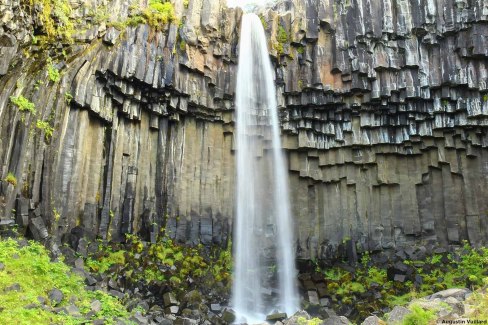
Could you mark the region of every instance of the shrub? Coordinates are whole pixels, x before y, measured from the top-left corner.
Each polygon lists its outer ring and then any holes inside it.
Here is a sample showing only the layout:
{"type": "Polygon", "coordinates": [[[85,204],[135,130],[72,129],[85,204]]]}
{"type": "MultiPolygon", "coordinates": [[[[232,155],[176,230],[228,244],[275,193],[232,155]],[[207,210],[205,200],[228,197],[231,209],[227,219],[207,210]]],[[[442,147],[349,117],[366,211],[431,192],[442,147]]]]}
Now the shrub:
{"type": "Polygon", "coordinates": [[[34,103],[30,102],[28,99],[21,95],[17,96],[10,96],[10,100],[14,105],[18,107],[18,108],[21,112],[25,112],[27,111],[33,114],[37,113],[36,112],[34,103]]]}

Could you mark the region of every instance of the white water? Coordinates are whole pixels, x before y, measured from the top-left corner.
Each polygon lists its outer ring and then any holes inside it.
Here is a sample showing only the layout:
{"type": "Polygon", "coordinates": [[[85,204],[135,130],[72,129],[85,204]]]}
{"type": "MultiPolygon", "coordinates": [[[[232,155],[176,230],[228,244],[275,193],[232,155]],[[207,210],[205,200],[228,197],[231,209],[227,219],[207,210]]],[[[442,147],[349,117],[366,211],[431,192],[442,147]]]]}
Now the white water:
{"type": "Polygon", "coordinates": [[[299,302],[296,280],[294,245],[287,176],[281,142],[274,81],[264,31],[259,18],[254,14],[245,14],[242,19],[236,92],[237,122],[237,212],[235,231],[235,266],[232,304],[237,314],[237,322],[246,322],[250,323],[262,321],[268,313],[277,310],[291,315],[298,310],[299,302]]]}

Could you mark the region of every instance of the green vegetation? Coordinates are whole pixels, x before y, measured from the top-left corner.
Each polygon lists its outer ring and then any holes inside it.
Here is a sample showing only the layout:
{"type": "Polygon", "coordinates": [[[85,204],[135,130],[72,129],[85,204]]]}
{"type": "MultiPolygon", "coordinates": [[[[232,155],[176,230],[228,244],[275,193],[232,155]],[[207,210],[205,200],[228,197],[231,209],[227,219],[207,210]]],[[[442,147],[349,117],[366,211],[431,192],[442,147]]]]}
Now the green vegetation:
{"type": "Polygon", "coordinates": [[[402,325],[426,325],[437,318],[436,316],[436,312],[433,310],[428,310],[424,309],[418,305],[413,304],[409,309],[413,312],[405,316],[405,317],[402,322],[402,325]]]}
{"type": "Polygon", "coordinates": [[[189,5],[189,0],[183,0],[183,4],[185,9],[188,9],[189,5]]]}
{"type": "Polygon", "coordinates": [[[308,320],[304,317],[298,317],[297,320],[298,325],[319,325],[323,323],[323,320],[322,320],[318,318],[313,318],[309,320],[308,320]]]}
{"type": "Polygon", "coordinates": [[[186,43],[184,39],[181,39],[179,46],[181,51],[184,52],[186,51],[186,43]]]}
{"type": "Polygon", "coordinates": [[[483,95],[482,99],[484,100],[482,101],[488,102],[488,94],[484,94],[486,95],[483,95]]]}
{"type": "Polygon", "coordinates": [[[54,129],[54,128],[50,126],[49,122],[41,120],[37,120],[36,125],[37,128],[43,131],[44,131],[45,137],[46,140],[50,139],[52,136],[54,129]]]}
{"type": "Polygon", "coordinates": [[[35,105],[22,95],[18,95],[20,96],[10,96],[10,100],[14,105],[18,107],[19,111],[24,112],[28,111],[29,112],[33,114],[36,114],[35,105]]]}
{"type": "Polygon", "coordinates": [[[289,41],[289,36],[287,32],[285,30],[283,26],[279,26],[278,31],[277,37],[277,41],[282,44],[290,42],[289,41]]]}
{"type": "Polygon", "coordinates": [[[348,304],[357,309],[359,313],[359,319],[364,319],[374,311],[387,307],[406,305],[413,299],[429,295],[445,289],[459,287],[466,287],[476,290],[482,287],[488,265],[488,248],[474,249],[466,243],[453,253],[435,254],[424,260],[404,261],[412,274],[403,282],[395,281],[387,276],[387,270],[374,265],[368,253],[362,256],[361,263],[352,273],[338,266],[321,269],[316,265],[316,271],[322,274],[329,292],[334,303],[348,304]],[[418,282],[412,282],[416,277],[422,280],[418,282]],[[376,298],[372,295],[372,293],[376,293],[376,298]]]}
{"type": "Polygon", "coordinates": [[[259,17],[261,21],[262,25],[265,30],[268,28],[268,25],[265,19],[264,15],[260,14],[259,17]]]}
{"type": "Polygon", "coordinates": [[[59,82],[61,78],[61,76],[59,71],[53,64],[51,59],[48,59],[48,76],[51,81],[55,83],[59,82]]]}
{"type": "Polygon", "coordinates": [[[60,39],[72,43],[72,35],[75,29],[72,19],[70,17],[72,10],[69,0],[30,0],[30,6],[31,10],[34,10],[34,6],[38,6],[42,9],[39,18],[42,23],[43,29],[49,40],[53,40],[60,39]]]}
{"type": "Polygon", "coordinates": [[[14,188],[17,184],[17,180],[15,176],[12,172],[8,172],[7,176],[5,177],[4,181],[14,186],[14,188]]]}
{"type": "Polygon", "coordinates": [[[73,99],[73,95],[69,92],[65,92],[64,97],[65,102],[69,105],[73,99]]]}
{"type": "Polygon", "coordinates": [[[484,279],[485,286],[482,290],[474,292],[471,296],[467,298],[466,303],[470,307],[468,312],[466,316],[476,319],[483,320],[488,320],[488,277],[484,279]]]}
{"type": "Polygon", "coordinates": [[[147,24],[153,28],[157,30],[161,30],[164,25],[170,22],[176,21],[176,17],[173,5],[169,1],[161,0],[150,0],[148,8],[141,11],[140,9],[135,7],[130,9],[135,12],[126,22],[119,23],[122,25],[120,26],[113,26],[119,29],[123,26],[136,26],[140,24],[147,24]]]}
{"type": "Polygon", "coordinates": [[[40,243],[30,242],[21,245],[13,239],[1,239],[0,244],[0,262],[4,264],[4,268],[0,272],[0,300],[2,304],[0,311],[0,324],[10,324],[14,319],[16,324],[78,324],[87,323],[86,319],[78,318],[62,313],[57,314],[50,309],[55,305],[49,301],[48,296],[49,291],[55,288],[61,291],[64,297],[57,307],[67,306],[73,304],[79,308],[81,314],[86,315],[91,309],[90,305],[93,300],[99,300],[102,305],[101,310],[92,314],[91,319],[105,318],[108,324],[114,324],[118,317],[128,319],[130,315],[120,302],[115,298],[101,291],[91,292],[84,289],[83,280],[78,276],[70,272],[70,268],[61,261],[52,262],[46,250],[40,243]],[[39,299],[46,300],[47,308],[42,306],[39,299]]]}
{"type": "Polygon", "coordinates": [[[272,44],[273,48],[277,51],[278,55],[282,55],[284,52],[284,45],[288,43],[289,41],[289,36],[283,26],[278,26],[278,31],[276,36],[276,40],[277,41],[272,44]]]}
{"type": "Polygon", "coordinates": [[[144,245],[136,235],[126,235],[127,242],[124,246],[118,245],[107,246],[100,244],[98,252],[90,256],[86,261],[86,265],[91,272],[111,273],[115,276],[122,274],[132,282],[144,281],[148,283],[154,282],[159,283],[164,282],[175,291],[182,292],[189,288],[186,279],[190,278],[204,286],[211,287],[217,282],[222,282],[229,290],[232,260],[230,246],[225,250],[220,250],[216,248],[210,249],[200,245],[193,247],[184,246],[175,244],[170,238],[163,237],[155,244],[144,245]]]}

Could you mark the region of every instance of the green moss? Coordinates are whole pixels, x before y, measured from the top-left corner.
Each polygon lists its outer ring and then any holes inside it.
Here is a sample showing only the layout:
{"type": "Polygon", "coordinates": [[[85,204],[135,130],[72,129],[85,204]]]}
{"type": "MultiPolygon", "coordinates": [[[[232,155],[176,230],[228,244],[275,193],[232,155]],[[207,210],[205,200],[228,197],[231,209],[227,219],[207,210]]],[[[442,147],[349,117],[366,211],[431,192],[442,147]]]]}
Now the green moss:
{"type": "Polygon", "coordinates": [[[259,15],[259,17],[261,21],[262,25],[265,30],[268,28],[268,25],[265,19],[264,15],[260,14],[262,15],[259,15]]]}
{"type": "Polygon", "coordinates": [[[17,184],[17,180],[14,174],[10,172],[9,171],[5,179],[3,180],[6,182],[14,186],[14,188],[17,184]]]}
{"type": "Polygon", "coordinates": [[[39,17],[45,33],[50,40],[60,39],[72,43],[72,36],[75,30],[73,21],[70,17],[72,10],[69,0],[30,0],[31,11],[35,5],[39,6],[41,10],[39,17]]]}
{"type": "Polygon", "coordinates": [[[187,51],[186,50],[186,41],[183,39],[181,39],[179,45],[180,50],[183,52],[187,51]]]}
{"type": "Polygon", "coordinates": [[[191,278],[200,285],[213,288],[217,282],[224,285],[223,290],[230,290],[232,261],[230,243],[227,249],[210,249],[200,245],[193,247],[177,245],[170,238],[162,237],[156,244],[144,245],[138,237],[133,235],[126,235],[127,244],[120,246],[109,247],[101,245],[99,251],[88,258],[85,264],[91,271],[104,273],[108,270],[117,270],[116,274],[124,274],[129,281],[134,282],[144,281],[148,283],[157,282],[165,282],[173,291],[184,292],[188,287],[187,279],[191,278]]]}
{"type": "Polygon", "coordinates": [[[161,0],[149,0],[149,6],[145,11],[144,9],[143,15],[147,22],[150,26],[156,29],[159,29],[163,26],[160,26],[166,24],[169,22],[176,20],[175,12],[173,6],[170,2],[166,2],[161,0]]]}
{"type": "Polygon", "coordinates": [[[409,280],[420,276],[422,282],[415,284],[408,280],[402,283],[388,279],[386,268],[380,268],[374,265],[368,253],[363,255],[360,263],[352,273],[337,266],[323,269],[316,267],[316,271],[323,275],[328,291],[334,301],[349,304],[358,310],[358,319],[364,319],[373,311],[385,308],[391,308],[398,305],[406,305],[414,298],[426,296],[442,290],[458,287],[468,287],[474,290],[481,288],[484,284],[483,280],[486,276],[485,272],[488,267],[488,248],[473,249],[466,242],[463,247],[449,254],[435,254],[421,261],[405,261],[413,273],[409,276],[409,280]],[[373,300],[372,295],[367,295],[366,292],[378,293],[381,298],[373,300]],[[362,304],[356,304],[359,300],[362,304]]]}
{"type": "Polygon", "coordinates": [[[54,128],[50,126],[49,122],[40,120],[37,120],[36,125],[37,128],[43,131],[45,135],[45,139],[48,140],[52,137],[54,129],[54,128]]]}
{"type": "Polygon", "coordinates": [[[102,304],[101,310],[93,315],[93,319],[104,318],[108,324],[115,323],[117,316],[127,319],[131,316],[117,299],[101,291],[91,292],[85,290],[83,280],[78,276],[70,272],[70,268],[61,261],[51,262],[48,253],[43,246],[35,242],[29,242],[25,247],[20,247],[17,241],[10,239],[0,241],[0,262],[6,266],[0,273],[0,299],[2,306],[0,310],[0,324],[11,324],[12,320],[17,324],[80,324],[84,320],[63,314],[57,314],[43,308],[39,305],[38,297],[42,297],[49,301],[48,293],[51,289],[56,288],[63,292],[64,298],[60,303],[60,307],[70,304],[76,304],[82,314],[89,312],[91,300],[98,299],[102,304]],[[20,290],[4,290],[14,284],[20,284],[20,290]],[[30,309],[25,309],[26,304],[34,306],[30,309]]]}
{"type": "Polygon", "coordinates": [[[14,105],[18,107],[19,111],[24,112],[31,112],[29,113],[35,114],[36,112],[34,103],[30,102],[28,99],[21,95],[17,96],[10,96],[10,100],[14,105]]]}
{"type": "Polygon", "coordinates": [[[482,101],[488,102],[488,94],[484,94],[486,95],[483,95],[482,99],[484,100],[482,101]]]}
{"type": "Polygon", "coordinates": [[[318,318],[313,318],[309,320],[308,321],[305,317],[301,317],[301,316],[297,318],[297,321],[298,325],[319,325],[323,323],[323,320],[322,320],[318,318]]]}
{"type": "Polygon", "coordinates": [[[183,0],[183,4],[185,9],[188,9],[189,5],[189,0],[183,0]]]}
{"type": "Polygon", "coordinates": [[[49,80],[55,83],[59,82],[61,78],[61,76],[59,70],[56,68],[51,60],[52,59],[48,59],[48,74],[49,80]]]}
{"type": "Polygon", "coordinates": [[[297,53],[301,54],[305,53],[304,52],[305,47],[304,46],[301,46],[297,47],[297,53]]]}
{"type": "Polygon", "coordinates": [[[65,102],[69,105],[73,99],[73,95],[69,92],[65,92],[64,97],[65,102]]]}
{"type": "Polygon", "coordinates": [[[284,48],[282,43],[276,42],[274,43],[273,44],[273,48],[277,51],[278,55],[282,55],[284,52],[284,48]]]}
{"type": "Polygon", "coordinates": [[[287,32],[285,30],[283,26],[279,26],[278,28],[277,41],[282,44],[290,42],[289,41],[289,36],[287,32]]]}

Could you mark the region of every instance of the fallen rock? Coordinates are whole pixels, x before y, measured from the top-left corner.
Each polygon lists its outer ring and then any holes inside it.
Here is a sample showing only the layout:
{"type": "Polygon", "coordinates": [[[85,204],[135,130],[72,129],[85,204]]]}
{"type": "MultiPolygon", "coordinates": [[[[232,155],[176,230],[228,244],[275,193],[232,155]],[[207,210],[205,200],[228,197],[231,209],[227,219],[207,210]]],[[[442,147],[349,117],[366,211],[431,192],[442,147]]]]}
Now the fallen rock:
{"type": "Polygon", "coordinates": [[[285,313],[274,313],[266,316],[266,321],[279,321],[283,320],[287,318],[287,314],[285,313]]]}
{"type": "Polygon", "coordinates": [[[64,295],[59,289],[55,288],[51,290],[50,290],[48,294],[48,297],[50,301],[53,306],[58,306],[56,305],[60,304],[64,297],[64,295]]]}
{"type": "Polygon", "coordinates": [[[402,322],[406,315],[410,314],[411,312],[410,310],[404,307],[400,306],[395,306],[391,312],[389,313],[388,322],[389,323],[393,323],[393,324],[397,322],[402,322]]]}

